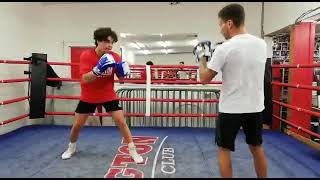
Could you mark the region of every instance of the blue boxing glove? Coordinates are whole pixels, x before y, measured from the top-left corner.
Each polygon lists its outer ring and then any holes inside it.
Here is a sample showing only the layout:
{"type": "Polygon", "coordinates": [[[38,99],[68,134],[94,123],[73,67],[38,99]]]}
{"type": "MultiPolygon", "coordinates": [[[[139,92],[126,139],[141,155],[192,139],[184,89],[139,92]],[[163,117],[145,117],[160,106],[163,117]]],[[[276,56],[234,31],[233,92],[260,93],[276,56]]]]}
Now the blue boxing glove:
{"type": "Polygon", "coordinates": [[[119,62],[115,64],[116,72],[117,76],[120,77],[124,77],[129,75],[131,71],[130,70],[129,64],[126,62],[119,62]]]}
{"type": "Polygon", "coordinates": [[[114,67],[115,63],[116,63],[113,56],[110,54],[107,53],[103,55],[100,59],[96,66],[92,69],[93,74],[97,76],[102,76],[105,71],[110,67],[114,67]]]}

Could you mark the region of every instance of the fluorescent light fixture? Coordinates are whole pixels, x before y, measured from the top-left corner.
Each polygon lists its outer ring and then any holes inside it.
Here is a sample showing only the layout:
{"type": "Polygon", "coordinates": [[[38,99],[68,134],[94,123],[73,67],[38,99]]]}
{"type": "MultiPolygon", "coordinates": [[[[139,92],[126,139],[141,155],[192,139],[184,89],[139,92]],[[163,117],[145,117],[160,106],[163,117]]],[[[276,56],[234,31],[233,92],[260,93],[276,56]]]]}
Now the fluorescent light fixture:
{"type": "Polygon", "coordinates": [[[134,48],[138,49],[142,49],[135,43],[130,43],[129,45],[134,48]]]}
{"type": "Polygon", "coordinates": [[[136,42],[137,45],[141,48],[145,48],[145,45],[139,42],[136,42]]]}
{"type": "Polygon", "coordinates": [[[172,43],[171,41],[160,41],[159,44],[163,47],[165,48],[173,44],[172,43]]]}
{"type": "Polygon", "coordinates": [[[128,44],[130,45],[130,46],[137,49],[141,49],[145,48],[145,45],[139,42],[135,42],[135,43],[132,42],[128,44]]]}
{"type": "Polygon", "coordinates": [[[163,47],[167,47],[166,43],[164,41],[160,41],[160,45],[163,47]]]}
{"type": "Polygon", "coordinates": [[[172,46],[172,43],[174,42],[170,41],[165,41],[165,44],[168,48],[168,46],[172,46]]]}
{"type": "Polygon", "coordinates": [[[145,55],[150,54],[152,53],[148,50],[141,50],[140,53],[147,54],[145,55]]]}
{"type": "Polygon", "coordinates": [[[167,54],[174,52],[174,49],[161,49],[161,52],[167,54]]]}
{"type": "Polygon", "coordinates": [[[166,49],[161,49],[161,52],[167,54],[168,54],[168,50],[166,49]]]}
{"type": "Polygon", "coordinates": [[[128,36],[132,36],[134,34],[126,33],[120,33],[120,35],[122,38],[126,38],[128,36]]]}
{"type": "Polygon", "coordinates": [[[195,46],[200,42],[196,39],[192,40],[188,43],[191,43],[189,44],[195,46]]]}
{"type": "Polygon", "coordinates": [[[151,54],[151,52],[149,50],[145,49],[146,50],[141,50],[135,52],[138,54],[151,54]]]}

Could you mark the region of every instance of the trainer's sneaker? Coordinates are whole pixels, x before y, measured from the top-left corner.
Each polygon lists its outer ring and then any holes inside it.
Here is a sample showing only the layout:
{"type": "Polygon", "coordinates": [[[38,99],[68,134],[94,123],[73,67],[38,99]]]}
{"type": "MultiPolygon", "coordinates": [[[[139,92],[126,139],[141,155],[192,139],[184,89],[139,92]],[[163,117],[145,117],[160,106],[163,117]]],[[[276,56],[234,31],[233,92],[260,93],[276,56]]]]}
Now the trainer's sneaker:
{"type": "Polygon", "coordinates": [[[128,146],[130,156],[131,156],[135,163],[143,163],[143,159],[142,156],[137,153],[135,145],[133,143],[129,143],[128,146]]]}
{"type": "Polygon", "coordinates": [[[69,143],[68,148],[62,155],[62,159],[67,159],[71,158],[71,157],[76,151],[76,143],[69,143]]]}

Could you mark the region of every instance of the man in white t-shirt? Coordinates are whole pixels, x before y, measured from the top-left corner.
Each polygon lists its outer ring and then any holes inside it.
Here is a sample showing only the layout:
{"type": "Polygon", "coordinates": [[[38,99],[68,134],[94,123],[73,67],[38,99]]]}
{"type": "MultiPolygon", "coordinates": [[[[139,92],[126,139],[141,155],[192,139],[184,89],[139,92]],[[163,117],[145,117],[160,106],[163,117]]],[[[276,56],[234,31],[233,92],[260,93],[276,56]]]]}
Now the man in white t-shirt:
{"type": "Polygon", "coordinates": [[[194,53],[199,61],[200,79],[202,83],[209,83],[220,71],[222,74],[222,82],[223,82],[219,104],[219,117],[216,122],[216,130],[215,141],[218,146],[218,161],[221,177],[232,177],[232,169],[231,156],[230,151],[235,151],[235,139],[241,126],[246,136],[246,141],[252,154],[257,177],[267,177],[267,163],[262,144],[262,112],[264,108],[264,81],[265,65],[267,57],[267,49],[265,41],[259,38],[245,32],[245,15],[244,8],[238,4],[230,4],[221,9],[218,15],[221,32],[227,41],[215,48],[213,53],[211,49],[211,41],[201,42],[195,47],[194,53]]]}

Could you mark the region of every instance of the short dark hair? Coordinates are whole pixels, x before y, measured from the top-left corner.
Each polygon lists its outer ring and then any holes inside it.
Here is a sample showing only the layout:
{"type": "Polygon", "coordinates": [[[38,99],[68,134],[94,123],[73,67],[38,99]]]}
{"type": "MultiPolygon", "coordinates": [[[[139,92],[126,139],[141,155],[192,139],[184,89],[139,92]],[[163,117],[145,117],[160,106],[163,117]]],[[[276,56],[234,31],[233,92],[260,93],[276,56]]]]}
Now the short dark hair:
{"type": "Polygon", "coordinates": [[[96,47],[97,45],[97,41],[102,41],[106,40],[109,36],[111,36],[115,43],[116,41],[117,43],[118,39],[116,32],[114,31],[109,27],[101,27],[99,28],[94,31],[94,37],[96,47]]]}
{"type": "Polygon", "coordinates": [[[181,61],[178,63],[183,64],[184,64],[184,61],[181,61]]]}
{"type": "Polygon", "coordinates": [[[223,21],[232,20],[236,27],[239,27],[244,24],[245,20],[245,12],[243,7],[239,4],[230,4],[226,6],[219,11],[218,15],[223,21]]]}
{"type": "Polygon", "coordinates": [[[148,61],[147,63],[146,61],[146,65],[154,65],[152,61],[148,61]]]}

